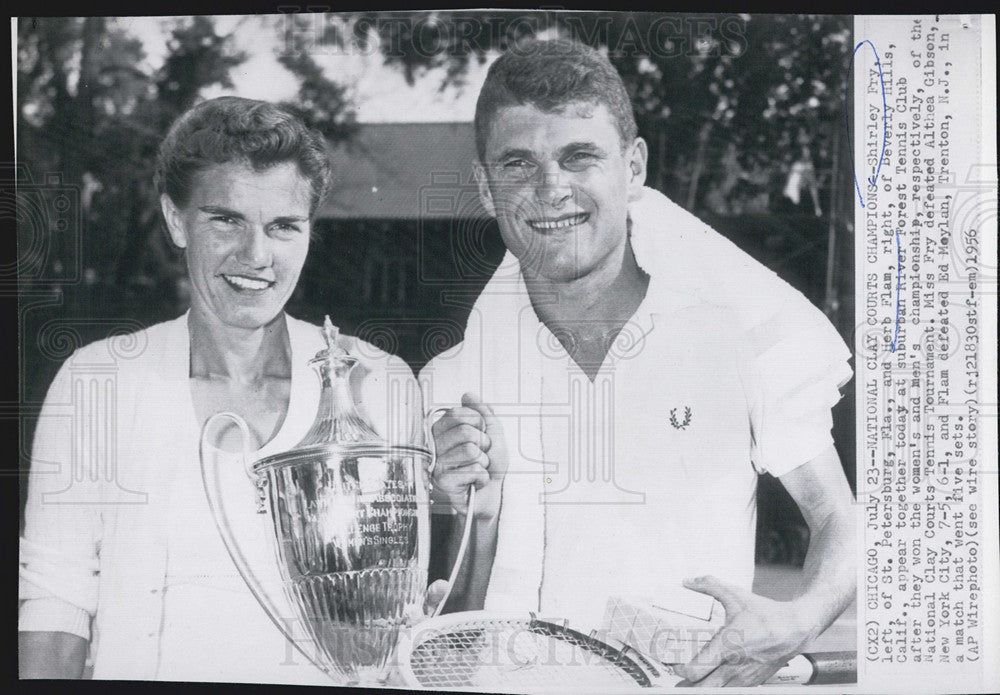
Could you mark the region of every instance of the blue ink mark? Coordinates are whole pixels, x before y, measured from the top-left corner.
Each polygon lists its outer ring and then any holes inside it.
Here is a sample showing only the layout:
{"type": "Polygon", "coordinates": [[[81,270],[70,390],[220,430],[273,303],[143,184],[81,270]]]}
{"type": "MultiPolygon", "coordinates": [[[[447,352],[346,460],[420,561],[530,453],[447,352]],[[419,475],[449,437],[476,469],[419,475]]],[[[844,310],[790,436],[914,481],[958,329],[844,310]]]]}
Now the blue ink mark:
{"type": "Polygon", "coordinates": [[[896,299],[896,310],[894,336],[891,345],[891,352],[895,353],[897,345],[899,325],[900,303],[900,289],[901,267],[901,249],[898,228],[895,233],[895,237],[897,250],[897,276],[896,299]]]}
{"type": "Polygon", "coordinates": [[[864,201],[857,178],[853,155],[853,143],[851,139],[850,116],[848,109],[848,98],[851,93],[851,82],[854,60],[858,51],[865,43],[870,47],[874,55],[878,69],[883,101],[883,130],[882,147],[877,167],[872,176],[867,179],[868,184],[874,186],[878,178],[884,156],[888,134],[886,92],[883,74],[878,54],[873,44],[868,39],[857,43],[849,63],[845,87],[845,120],[847,128],[848,144],[848,150],[851,160],[855,185],[861,207],[865,207],[864,201]]]}

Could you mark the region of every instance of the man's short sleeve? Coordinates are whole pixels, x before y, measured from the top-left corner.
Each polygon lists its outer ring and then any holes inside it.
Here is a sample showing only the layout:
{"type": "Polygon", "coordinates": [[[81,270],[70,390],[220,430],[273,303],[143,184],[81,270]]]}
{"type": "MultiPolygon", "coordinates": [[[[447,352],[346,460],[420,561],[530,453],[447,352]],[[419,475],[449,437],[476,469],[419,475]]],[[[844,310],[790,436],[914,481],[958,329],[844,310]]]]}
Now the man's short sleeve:
{"type": "Polygon", "coordinates": [[[848,363],[851,353],[826,316],[803,295],[724,236],[653,189],[644,189],[642,198],[628,207],[633,226],[631,239],[637,262],[651,274],[666,280],[674,290],[700,297],[704,302],[732,310],[735,321],[731,328],[741,336],[746,356],[743,378],[749,401],[753,441],[752,458],[757,469],[779,476],[816,457],[832,444],[832,407],[840,398],[839,390],[853,375],[848,363]]]}
{"type": "Polygon", "coordinates": [[[852,371],[848,363],[851,353],[825,315],[796,292],[781,309],[748,330],[746,343],[749,353],[751,423],[753,436],[752,459],[758,470],[780,476],[815,458],[832,444],[832,408],[841,398],[839,389],[851,379],[852,371]]]}

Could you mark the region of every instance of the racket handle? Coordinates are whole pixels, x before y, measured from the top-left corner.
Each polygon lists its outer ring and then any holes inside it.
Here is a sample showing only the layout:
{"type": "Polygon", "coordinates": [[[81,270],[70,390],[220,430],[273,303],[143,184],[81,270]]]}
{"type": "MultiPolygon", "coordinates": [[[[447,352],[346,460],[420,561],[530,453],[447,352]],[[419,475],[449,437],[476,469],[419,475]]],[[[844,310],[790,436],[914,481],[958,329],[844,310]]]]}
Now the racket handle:
{"type": "Polygon", "coordinates": [[[765,681],[765,684],[772,685],[803,685],[809,683],[815,675],[815,668],[812,662],[801,653],[790,659],[788,663],[765,681]]]}
{"type": "Polygon", "coordinates": [[[857,682],[857,653],[853,651],[841,651],[839,652],[822,652],[808,653],[803,655],[812,662],[814,669],[814,676],[807,684],[829,684],[852,683],[857,682]]]}
{"type": "MultiPolygon", "coordinates": [[[[437,617],[442,611],[450,596],[460,569],[464,561],[474,519],[476,490],[474,485],[470,485],[468,490],[466,519],[455,562],[447,581],[447,587],[443,596],[432,613],[431,617],[437,617]]],[[[424,419],[425,429],[425,436],[432,454],[430,466],[428,470],[428,474],[432,473],[436,463],[436,449],[430,422],[449,409],[445,407],[439,407],[430,411],[424,419]]]]}
{"type": "Polygon", "coordinates": [[[432,617],[437,617],[441,612],[449,598],[464,560],[470,536],[471,528],[474,521],[476,488],[471,484],[468,489],[468,495],[466,519],[455,562],[450,573],[447,586],[444,594],[432,613],[432,617]]]}
{"type": "Polygon", "coordinates": [[[840,652],[820,652],[800,654],[790,660],[788,664],[781,669],[765,682],[766,684],[811,685],[855,683],[857,678],[857,654],[851,650],[840,652]]]}

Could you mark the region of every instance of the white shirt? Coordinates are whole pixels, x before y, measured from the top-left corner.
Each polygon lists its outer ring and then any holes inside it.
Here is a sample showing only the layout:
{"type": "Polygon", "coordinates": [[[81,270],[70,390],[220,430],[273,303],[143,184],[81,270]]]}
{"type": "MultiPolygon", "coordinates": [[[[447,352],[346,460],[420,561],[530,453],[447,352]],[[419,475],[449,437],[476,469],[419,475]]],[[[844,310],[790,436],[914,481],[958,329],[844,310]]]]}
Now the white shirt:
{"type": "MultiPolygon", "coordinates": [[[[187,315],[132,334],[90,344],[72,353],[49,389],[36,431],[21,550],[19,631],[64,631],[90,639],[95,679],[157,679],[324,684],[333,682],[294,651],[265,614],[235,571],[209,512],[199,472],[198,443],[199,429],[191,398],[187,315]]],[[[292,380],[289,410],[278,434],[257,455],[283,451],[301,440],[315,417],[320,382],[306,362],[325,346],[319,328],[287,316],[292,358],[292,380]]],[[[357,394],[377,427],[387,428],[389,381],[413,379],[405,363],[359,341],[356,347],[370,373],[357,394]]],[[[248,480],[245,488],[228,499],[244,537],[253,537],[254,500],[248,480]]],[[[260,532],[251,551],[259,562],[274,562],[273,553],[260,532]]]]}
{"type": "Polygon", "coordinates": [[[733,338],[718,330],[727,313],[705,306],[674,307],[657,297],[654,285],[614,350],[592,383],[561,349],[542,361],[547,403],[562,402],[571,404],[563,427],[548,427],[542,418],[541,437],[545,460],[550,462],[546,479],[544,549],[539,611],[596,626],[610,595],[658,596],[681,584],[682,579],[711,573],[749,589],[753,578],[756,473],[748,460],[751,441],[748,394],[744,387],[745,356],[733,338]]]}
{"type": "Polygon", "coordinates": [[[427,408],[454,406],[470,390],[492,406],[503,424],[511,458],[503,489],[496,554],[486,599],[486,609],[531,610],[595,626],[610,596],[674,594],[684,578],[710,574],[749,589],[754,575],[756,472],[765,470],[779,476],[815,457],[832,443],[830,408],[839,396],[837,389],[850,375],[843,342],[825,319],[805,298],[709,228],[653,191],[645,191],[647,210],[631,208],[633,245],[638,263],[652,276],[647,295],[591,383],[535,315],[514,258],[508,254],[472,310],[463,343],[433,359],[420,375],[427,408]]]}
{"type": "MultiPolygon", "coordinates": [[[[163,591],[163,616],[160,629],[161,639],[155,679],[175,681],[274,683],[329,686],[332,678],[313,666],[276,628],[249,591],[223,544],[207,501],[196,449],[174,459],[166,515],[166,572],[163,591]]],[[[242,472],[240,458],[222,455],[218,464],[233,469],[224,488],[226,513],[255,573],[260,574],[275,563],[269,516],[256,514],[256,491],[242,472]]],[[[318,381],[308,368],[293,371],[288,415],[276,436],[252,456],[256,459],[291,448],[300,440],[313,418],[318,400],[318,381]]],[[[179,442],[195,443],[200,433],[193,406],[174,415],[179,442]]],[[[294,620],[294,615],[283,601],[277,602],[285,620],[294,620]]],[[[299,366],[306,364],[305,355],[292,352],[299,366]]],[[[280,587],[272,582],[268,587],[281,599],[280,587]]]]}

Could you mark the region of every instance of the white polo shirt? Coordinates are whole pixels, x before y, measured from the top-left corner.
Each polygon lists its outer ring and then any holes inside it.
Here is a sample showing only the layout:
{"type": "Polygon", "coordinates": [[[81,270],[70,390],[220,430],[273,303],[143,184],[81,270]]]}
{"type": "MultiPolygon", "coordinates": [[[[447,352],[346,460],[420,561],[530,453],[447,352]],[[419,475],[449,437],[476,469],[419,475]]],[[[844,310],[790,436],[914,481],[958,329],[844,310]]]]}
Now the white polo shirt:
{"type": "MultiPolygon", "coordinates": [[[[498,552],[487,600],[488,608],[534,610],[579,622],[600,620],[608,595],[657,595],[679,585],[683,578],[711,573],[750,589],[753,577],[756,473],[750,461],[751,425],[745,354],[735,336],[725,330],[734,323],[724,310],[665,292],[654,280],[640,308],[619,335],[594,380],[590,380],[531,309],[518,313],[516,336],[520,368],[510,368],[510,377],[482,394],[503,422],[512,459],[504,487],[501,533],[505,545],[515,536],[524,536],[525,555],[498,552]],[[541,536],[540,580],[533,596],[507,587],[534,573],[527,549],[541,536]],[[512,523],[508,513],[524,517],[512,523]]],[[[426,371],[435,398],[443,398],[449,354],[426,371]]],[[[455,384],[446,390],[456,399],[476,386],[455,384]]]]}
{"type": "MultiPolygon", "coordinates": [[[[568,403],[568,416],[551,425],[542,418],[540,444],[545,462],[544,547],[539,609],[545,613],[590,622],[600,619],[610,594],[658,596],[679,585],[683,579],[711,573],[750,589],[753,577],[756,473],[750,463],[751,435],[746,360],[736,339],[722,327],[733,323],[725,311],[658,295],[655,284],[607,359],[592,383],[561,348],[543,358],[545,403],[568,403]]],[[[522,450],[532,450],[527,442],[518,442],[522,450]]]]}
{"type": "Polygon", "coordinates": [[[633,220],[633,244],[639,264],[652,276],[647,295],[618,338],[592,383],[535,314],[513,257],[509,254],[472,309],[463,343],[433,359],[420,375],[427,408],[457,405],[464,391],[474,392],[493,407],[504,427],[511,459],[504,482],[496,554],[486,599],[486,609],[531,610],[596,626],[609,596],[674,594],[684,578],[710,574],[750,590],[754,571],[757,472],[766,471],[779,476],[816,457],[832,444],[830,410],[850,373],[847,348],[821,312],[779,278],[699,221],[677,208],[633,220]],[[654,245],[645,237],[654,230],[670,243],[654,245]],[[669,229],[650,230],[659,221],[669,229]]]}

